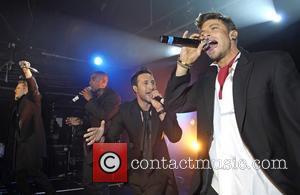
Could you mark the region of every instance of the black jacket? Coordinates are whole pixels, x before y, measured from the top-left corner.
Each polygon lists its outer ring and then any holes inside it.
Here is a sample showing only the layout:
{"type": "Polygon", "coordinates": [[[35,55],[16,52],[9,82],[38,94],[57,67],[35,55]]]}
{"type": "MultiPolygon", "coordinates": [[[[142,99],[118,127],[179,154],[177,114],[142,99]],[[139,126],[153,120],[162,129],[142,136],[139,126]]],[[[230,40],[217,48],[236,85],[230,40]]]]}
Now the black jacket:
{"type": "MultiPolygon", "coordinates": [[[[140,150],[141,146],[142,132],[143,127],[142,126],[141,109],[138,104],[136,98],[135,100],[121,104],[119,113],[113,118],[110,128],[105,132],[105,138],[107,142],[115,142],[119,140],[121,134],[125,131],[128,136],[129,141],[128,146],[128,159],[130,163],[134,159],[140,159],[141,155],[141,151],[140,150]]],[[[174,143],[179,141],[182,135],[182,131],[177,122],[175,114],[167,113],[162,123],[159,118],[158,114],[153,107],[151,107],[152,113],[151,119],[152,125],[152,143],[153,159],[160,159],[164,157],[169,160],[169,155],[166,143],[165,142],[163,132],[169,140],[174,143]]]]}
{"type": "MultiPolygon", "coordinates": [[[[119,95],[115,93],[112,89],[108,88],[105,88],[103,92],[100,96],[92,98],[91,100],[86,103],[85,108],[85,112],[86,114],[84,120],[83,129],[86,130],[87,128],[94,127],[99,127],[102,120],[106,120],[106,125],[109,125],[110,121],[114,115],[118,112],[120,104],[120,99],[119,95]]],[[[92,147],[90,146],[86,146],[86,144],[84,144],[86,158],[89,163],[92,163],[92,147]]]]}
{"type": "Polygon", "coordinates": [[[28,87],[28,93],[19,99],[13,109],[10,119],[10,123],[9,134],[5,158],[7,163],[7,168],[16,169],[17,171],[23,169],[37,168],[41,168],[42,164],[42,158],[46,156],[46,141],[44,127],[42,118],[41,113],[41,96],[39,92],[37,84],[34,77],[27,79],[28,87]]]}
{"type": "MultiPolygon", "coordinates": [[[[265,169],[264,171],[276,185],[281,190],[287,194],[300,194],[300,117],[299,113],[300,105],[300,77],[294,63],[289,55],[283,52],[271,52],[249,53],[243,51],[237,65],[233,79],[233,96],[236,119],[237,123],[242,139],[254,157],[261,161],[265,159],[286,159],[288,169],[265,169]]],[[[198,122],[197,133],[198,140],[203,143],[205,148],[200,155],[204,158],[208,158],[208,152],[210,148],[213,132],[213,119],[214,103],[215,83],[217,71],[214,67],[209,67],[211,68],[205,75],[201,77],[191,86],[189,86],[190,78],[190,74],[176,78],[174,72],[169,82],[166,93],[166,103],[170,109],[174,109],[178,112],[197,111],[197,118],[198,122]]],[[[197,171],[192,191],[196,193],[206,194],[207,189],[211,183],[213,172],[211,169],[197,171]]]]}

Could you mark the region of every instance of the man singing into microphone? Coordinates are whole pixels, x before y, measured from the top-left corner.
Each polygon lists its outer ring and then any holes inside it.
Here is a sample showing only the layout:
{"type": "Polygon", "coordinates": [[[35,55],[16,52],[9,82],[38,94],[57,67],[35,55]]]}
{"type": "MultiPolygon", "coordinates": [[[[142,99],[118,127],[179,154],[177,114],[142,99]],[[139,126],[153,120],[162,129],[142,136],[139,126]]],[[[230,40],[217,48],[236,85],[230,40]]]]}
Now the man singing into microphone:
{"type": "MultiPolygon", "coordinates": [[[[26,80],[20,80],[15,89],[15,106],[13,109],[11,116],[11,122],[9,130],[9,134],[5,159],[7,164],[6,171],[16,174],[16,180],[19,190],[24,194],[29,195],[34,194],[29,183],[31,177],[38,186],[43,188],[47,194],[53,194],[55,193],[45,174],[41,171],[44,157],[46,157],[46,143],[44,127],[41,112],[41,96],[35,79],[32,75],[30,68],[30,63],[26,61],[20,61],[20,66],[25,76],[26,80]]],[[[4,177],[9,178],[11,174],[8,174],[4,177]]],[[[10,189],[8,189],[10,194],[10,189]]]]}
{"type": "Polygon", "coordinates": [[[202,40],[197,48],[183,47],[177,62],[176,70],[174,71],[168,84],[165,101],[169,109],[174,109],[178,112],[184,112],[197,111],[197,139],[204,146],[199,158],[207,160],[209,168],[196,171],[192,193],[204,195],[255,195],[259,194],[270,195],[279,195],[284,194],[293,195],[300,194],[300,117],[299,113],[300,105],[300,75],[291,57],[285,52],[275,51],[251,53],[237,47],[238,31],[232,20],[219,13],[207,13],[199,15],[196,21],[199,32],[189,36],[187,31],[182,37],[202,40]],[[195,83],[189,86],[191,78],[189,70],[193,63],[205,53],[212,61],[206,74],[199,77],[195,83]],[[238,167],[233,164],[239,162],[238,167]]]}
{"type": "MultiPolygon", "coordinates": [[[[102,121],[100,128],[90,128],[84,136],[89,146],[90,145],[103,139],[107,142],[117,142],[122,132],[126,132],[129,138],[128,153],[129,163],[135,159],[139,160],[143,159],[149,162],[153,159],[161,160],[162,157],[169,160],[169,155],[165,139],[166,136],[173,144],[181,139],[182,131],[177,122],[175,114],[172,114],[165,111],[163,105],[154,97],[161,96],[156,88],[156,83],[152,74],[148,69],[142,69],[134,74],[131,79],[131,86],[137,98],[132,101],[123,103],[120,107],[120,111],[113,119],[110,128],[103,124],[107,121],[102,121]],[[104,131],[104,125],[105,127],[105,136],[102,136],[104,131]]],[[[147,169],[129,169],[129,185],[135,195],[140,195],[144,194],[151,195],[174,195],[178,194],[176,183],[172,170],[166,169],[157,169],[153,170],[147,169]]]]}
{"type": "MultiPolygon", "coordinates": [[[[109,78],[105,72],[100,71],[96,71],[90,76],[89,87],[87,87],[80,92],[81,96],[86,100],[85,109],[85,118],[81,119],[77,117],[69,117],[65,120],[67,124],[76,126],[81,125],[84,130],[91,127],[96,127],[100,126],[100,121],[103,120],[108,121],[108,125],[111,119],[118,111],[120,103],[120,97],[111,89],[107,87],[109,78]]],[[[83,183],[87,190],[87,194],[98,194],[108,195],[109,191],[106,184],[92,183],[92,150],[91,146],[87,146],[84,143],[84,154],[85,156],[83,164],[83,183]]]]}

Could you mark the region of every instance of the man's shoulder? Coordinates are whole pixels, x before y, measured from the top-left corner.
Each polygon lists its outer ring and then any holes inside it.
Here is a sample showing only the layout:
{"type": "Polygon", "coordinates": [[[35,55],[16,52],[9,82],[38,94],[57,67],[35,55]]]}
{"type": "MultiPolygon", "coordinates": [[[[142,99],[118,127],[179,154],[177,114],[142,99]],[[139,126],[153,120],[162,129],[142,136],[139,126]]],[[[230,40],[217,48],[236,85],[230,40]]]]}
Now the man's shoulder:
{"type": "Polygon", "coordinates": [[[136,102],[135,98],[134,100],[130,101],[126,101],[124,102],[120,105],[120,109],[126,109],[126,110],[130,108],[131,107],[135,106],[136,102]]]}
{"type": "Polygon", "coordinates": [[[110,88],[106,88],[104,93],[104,97],[111,99],[118,100],[120,103],[121,98],[120,98],[119,94],[112,89],[110,88]]]}
{"type": "Polygon", "coordinates": [[[135,110],[137,110],[137,107],[135,103],[135,100],[131,101],[126,101],[121,103],[119,109],[119,114],[124,118],[125,116],[125,118],[129,117],[129,118],[131,117],[134,112],[135,114],[135,110]]]}
{"type": "Polygon", "coordinates": [[[254,66],[254,67],[259,68],[264,68],[264,67],[268,69],[284,65],[286,65],[282,63],[285,63],[286,59],[291,59],[291,57],[288,52],[276,50],[272,50],[268,51],[264,51],[247,53],[241,53],[249,60],[253,62],[254,66]]]}
{"type": "Polygon", "coordinates": [[[279,58],[289,55],[287,52],[278,50],[268,50],[270,51],[265,51],[253,52],[249,53],[250,56],[258,58],[267,59],[279,58]]]}
{"type": "Polygon", "coordinates": [[[106,88],[104,93],[108,94],[109,95],[113,95],[120,96],[116,93],[118,92],[116,92],[112,89],[108,87],[106,88]]]}

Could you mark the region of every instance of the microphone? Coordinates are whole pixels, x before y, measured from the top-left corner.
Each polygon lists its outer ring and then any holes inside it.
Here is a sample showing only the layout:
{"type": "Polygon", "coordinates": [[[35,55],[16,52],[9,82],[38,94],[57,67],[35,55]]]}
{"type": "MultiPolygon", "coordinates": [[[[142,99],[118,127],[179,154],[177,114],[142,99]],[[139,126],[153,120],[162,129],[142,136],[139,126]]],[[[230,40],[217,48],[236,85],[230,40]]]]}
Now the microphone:
{"type": "Polygon", "coordinates": [[[36,73],[38,73],[40,72],[36,69],[31,67],[29,67],[30,70],[36,73]]]}
{"type": "MultiPolygon", "coordinates": [[[[76,94],[76,96],[72,98],[72,100],[74,103],[80,99],[78,94],[77,96],[76,94]]],[[[92,89],[91,86],[88,86],[87,89],[88,90],[90,91],[92,89]]]]}
{"type": "Polygon", "coordinates": [[[30,66],[30,63],[24,60],[20,61],[19,60],[19,65],[22,69],[24,67],[29,69],[33,72],[38,73],[40,72],[36,69],[30,66]]]}
{"type": "Polygon", "coordinates": [[[171,45],[178,45],[186,47],[192,47],[197,48],[199,45],[201,41],[200,40],[185,38],[177,37],[173,36],[169,36],[163,35],[164,36],[160,36],[160,41],[161,43],[165,43],[171,45]]]}
{"type": "Polygon", "coordinates": [[[163,104],[162,99],[163,101],[163,97],[157,96],[152,99],[154,99],[162,104],[163,104]]]}

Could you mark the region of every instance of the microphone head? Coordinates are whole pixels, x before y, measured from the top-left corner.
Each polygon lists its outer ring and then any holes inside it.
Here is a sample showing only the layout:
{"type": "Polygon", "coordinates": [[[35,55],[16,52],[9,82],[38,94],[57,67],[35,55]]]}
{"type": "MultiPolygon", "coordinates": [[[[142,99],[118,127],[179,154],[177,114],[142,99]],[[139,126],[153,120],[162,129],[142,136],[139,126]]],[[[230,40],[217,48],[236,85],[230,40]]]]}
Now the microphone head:
{"type": "Polygon", "coordinates": [[[79,95],[75,96],[72,100],[74,103],[79,100],[79,96],[77,96],[79,95]]]}
{"type": "Polygon", "coordinates": [[[152,99],[154,99],[159,102],[161,101],[162,97],[158,96],[157,96],[152,99]]]}
{"type": "Polygon", "coordinates": [[[168,41],[168,36],[163,35],[161,36],[160,37],[160,42],[163,43],[167,43],[168,42],[167,39],[168,41]]]}
{"type": "Polygon", "coordinates": [[[30,70],[36,73],[38,73],[40,72],[36,69],[31,67],[29,67],[30,70]]]}
{"type": "Polygon", "coordinates": [[[163,105],[164,103],[164,98],[159,96],[154,97],[156,98],[152,98],[159,102],[163,105]]]}
{"type": "Polygon", "coordinates": [[[30,68],[30,63],[28,61],[22,60],[20,61],[19,62],[19,66],[22,68],[30,68]]]}

